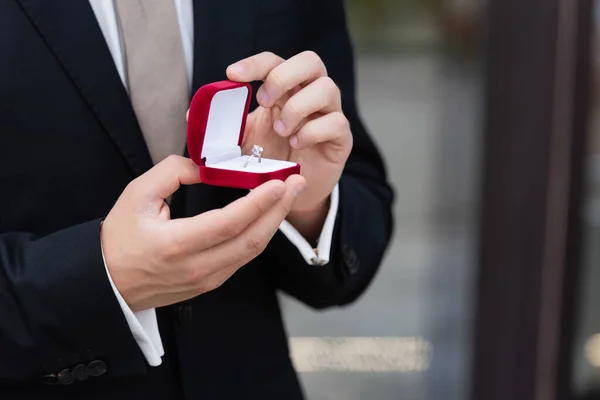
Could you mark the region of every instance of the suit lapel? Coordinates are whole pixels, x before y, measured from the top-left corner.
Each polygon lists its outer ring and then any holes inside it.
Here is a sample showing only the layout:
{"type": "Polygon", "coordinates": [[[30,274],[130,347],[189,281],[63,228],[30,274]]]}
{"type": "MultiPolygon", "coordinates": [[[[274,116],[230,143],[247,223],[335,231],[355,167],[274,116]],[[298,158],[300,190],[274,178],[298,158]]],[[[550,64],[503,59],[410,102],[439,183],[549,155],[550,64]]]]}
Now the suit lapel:
{"type": "MultiPolygon", "coordinates": [[[[82,0],[75,1],[17,0],[45,40],[103,127],[136,175],[140,175],[153,165],[128,96],[118,74],[102,33],[88,1],[82,0]]],[[[224,6],[222,2],[211,0],[193,0],[194,20],[194,57],[192,94],[203,84],[226,78],[225,69],[229,64],[253,54],[254,48],[255,0],[235,0],[224,6]]]]}
{"type": "Polygon", "coordinates": [[[103,35],[88,1],[83,0],[73,1],[18,0],[24,10],[45,40],[98,120],[132,169],[135,175],[140,175],[153,165],[128,96],[119,76],[103,35]]]}
{"type": "Polygon", "coordinates": [[[227,2],[222,2],[214,0],[193,0],[194,18],[194,61],[193,92],[206,83],[226,78],[225,71],[228,65],[243,58],[253,55],[254,47],[255,0],[234,0],[227,2]]]}

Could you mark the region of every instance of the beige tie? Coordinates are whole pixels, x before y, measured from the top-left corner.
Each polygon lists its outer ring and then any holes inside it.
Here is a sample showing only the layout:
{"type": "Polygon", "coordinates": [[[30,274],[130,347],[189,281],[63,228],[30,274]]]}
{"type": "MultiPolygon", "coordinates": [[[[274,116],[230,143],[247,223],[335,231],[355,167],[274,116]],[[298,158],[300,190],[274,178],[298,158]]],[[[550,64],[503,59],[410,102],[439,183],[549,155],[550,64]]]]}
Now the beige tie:
{"type": "Polygon", "coordinates": [[[123,54],[125,61],[127,84],[131,102],[147,144],[150,155],[155,164],[172,154],[183,155],[186,135],[186,111],[189,105],[189,92],[185,60],[174,0],[114,0],[121,30],[123,54]]]}

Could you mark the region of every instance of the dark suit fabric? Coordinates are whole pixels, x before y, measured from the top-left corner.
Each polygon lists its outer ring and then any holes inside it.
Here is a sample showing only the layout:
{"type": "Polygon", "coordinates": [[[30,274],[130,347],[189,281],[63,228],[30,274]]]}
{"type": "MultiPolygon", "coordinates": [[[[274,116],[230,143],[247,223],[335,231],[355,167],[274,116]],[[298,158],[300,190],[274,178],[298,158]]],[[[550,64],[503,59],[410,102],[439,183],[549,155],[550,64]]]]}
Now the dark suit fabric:
{"type": "MultiPolygon", "coordinates": [[[[389,241],[392,229],[391,205],[394,197],[379,153],[361,122],[355,99],[353,59],[341,0],[265,0],[194,0],[194,92],[203,84],[223,79],[227,64],[268,49],[286,58],[305,50],[315,50],[324,60],[330,74],[341,89],[344,109],[353,129],[354,148],[340,183],[340,200],[330,262],[324,266],[311,266],[279,231],[263,254],[244,267],[219,288],[194,299],[156,310],[166,354],[160,367],[149,367],[130,331],[107,278],[101,254],[99,234],[100,224],[128,183],[152,166],[140,129],[88,0],[0,0],[0,399],[23,399],[301,399],[303,394],[291,362],[276,291],[281,290],[316,309],[343,306],[356,300],[373,279],[389,241]],[[88,365],[101,360],[106,372],[68,385],[52,384],[62,371],[88,365]]],[[[179,189],[172,201],[173,218],[189,216],[223,206],[246,192],[197,184],[179,189]]]]}

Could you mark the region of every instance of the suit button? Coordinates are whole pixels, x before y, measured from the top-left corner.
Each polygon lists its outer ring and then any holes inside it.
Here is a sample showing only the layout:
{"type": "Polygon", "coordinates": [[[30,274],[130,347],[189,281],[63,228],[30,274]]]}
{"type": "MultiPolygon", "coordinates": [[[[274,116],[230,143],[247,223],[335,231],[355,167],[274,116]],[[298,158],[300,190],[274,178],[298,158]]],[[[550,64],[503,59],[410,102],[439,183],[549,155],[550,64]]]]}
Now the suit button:
{"type": "Polygon", "coordinates": [[[347,245],[343,247],[343,251],[342,253],[344,261],[348,268],[348,272],[351,274],[355,274],[359,268],[359,263],[358,258],[354,250],[350,248],[347,245]]]}
{"type": "Polygon", "coordinates": [[[102,361],[98,360],[94,360],[87,365],[87,372],[89,376],[96,376],[94,377],[100,376],[106,373],[107,372],[107,368],[106,364],[102,361]]]}
{"type": "Polygon", "coordinates": [[[186,303],[180,303],[178,307],[178,320],[180,324],[182,324],[191,320],[192,318],[192,307],[190,304],[186,303]]]}
{"type": "Polygon", "coordinates": [[[57,378],[58,383],[62,385],[69,385],[73,383],[74,381],[73,377],[70,370],[69,369],[65,369],[58,373],[57,378]]]}
{"type": "Polygon", "coordinates": [[[81,381],[85,380],[89,377],[89,373],[86,366],[82,364],[78,364],[75,368],[74,367],[71,374],[73,378],[73,379],[81,381]]]}
{"type": "Polygon", "coordinates": [[[57,382],[57,378],[55,374],[48,374],[43,377],[43,382],[48,385],[55,385],[59,382],[57,382]]]}

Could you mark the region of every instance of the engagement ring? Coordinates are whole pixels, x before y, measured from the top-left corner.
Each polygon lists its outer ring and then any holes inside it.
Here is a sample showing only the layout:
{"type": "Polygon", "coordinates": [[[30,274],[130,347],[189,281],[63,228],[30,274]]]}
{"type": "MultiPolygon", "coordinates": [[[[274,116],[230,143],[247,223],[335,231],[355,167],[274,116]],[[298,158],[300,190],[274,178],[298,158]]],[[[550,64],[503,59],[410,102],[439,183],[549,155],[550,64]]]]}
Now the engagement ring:
{"type": "Polygon", "coordinates": [[[248,167],[247,166],[252,158],[256,156],[258,159],[258,163],[261,163],[263,149],[261,146],[257,145],[253,145],[251,155],[248,156],[244,164],[244,167],[248,167]]]}

